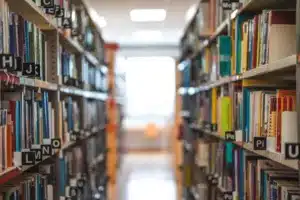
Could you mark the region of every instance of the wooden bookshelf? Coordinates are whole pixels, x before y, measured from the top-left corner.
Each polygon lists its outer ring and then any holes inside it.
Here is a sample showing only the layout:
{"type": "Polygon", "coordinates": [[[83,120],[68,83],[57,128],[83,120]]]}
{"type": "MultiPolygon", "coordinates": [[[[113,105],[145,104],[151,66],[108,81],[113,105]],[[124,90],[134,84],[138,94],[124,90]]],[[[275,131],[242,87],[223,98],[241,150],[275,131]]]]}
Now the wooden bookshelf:
{"type": "MultiPolygon", "coordinates": [[[[177,91],[182,97],[182,107],[181,116],[185,124],[183,128],[184,132],[182,138],[182,148],[184,159],[189,160],[183,165],[190,166],[190,161],[195,163],[191,179],[182,172],[182,176],[190,179],[191,185],[182,184],[181,188],[184,193],[181,197],[188,199],[226,199],[225,195],[230,194],[232,199],[243,198],[243,195],[252,195],[256,192],[254,199],[259,199],[258,190],[266,190],[260,186],[254,188],[249,181],[258,181],[257,177],[263,173],[268,173],[265,167],[260,168],[259,174],[251,178],[244,177],[239,180],[243,173],[252,173],[261,163],[265,163],[276,170],[283,169],[292,173],[293,178],[299,180],[299,160],[291,158],[289,145],[299,145],[300,131],[299,133],[300,124],[296,118],[300,118],[299,99],[300,89],[299,78],[300,70],[299,66],[300,38],[299,32],[300,28],[300,1],[291,1],[287,2],[268,0],[248,0],[233,5],[238,7],[224,12],[215,19],[211,19],[218,25],[213,31],[210,37],[200,42],[200,45],[196,45],[187,38],[181,39],[181,55],[180,60],[184,66],[182,70],[183,79],[177,91]],[[265,32],[260,23],[266,23],[269,31],[275,21],[261,22],[262,17],[268,16],[267,20],[273,20],[272,12],[279,13],[280,19],[287,19],[286,23],[280,25],[293,28],[286,37],[282,35],[275,41],[292,41],[298,42],[290,49],[281,44],[273,49],[268,49],[277,42],[271,42],[270,32],[265,32]],[[294,115],[287,122],[283,123],[281,117],[283,112],[288,113],[285,109],[280,110],[281,100],[285,97],[280,97],[280,91],[291,92],[289,98],[293,99],[293,109],[288,111],[294,115]],[[267,112],[265,106],[270,104],[266,101],[269,97],[262,96],[263,102],[258,98],[261,93],[270,92],[273,108],[273,119],[267,118],[272,115],[267,112]],[[265,139],[264,149],[260,150],[255,144],[256,139],[265,139]],[[238,134],[238,140],[229,141],[224,138],[225,134],[238,134]],[[195,188],[202,183],[207,185],[207,190],[198,193],[195,188]],[[217,177],[215,183],[200,179],[202,175],[208,178],[213,175],[217,177]],[[288,48],[278,56],[270,56],[274,49],[282,50],[288,48]],[[258,118],[254,117],[258,113],[262,114],[258,118]],[[274,129],[270,130],[270,120],[274,129]],[[207,173],[200,172],[204,167],[207,173]],[[289,9],[285,13],[280,9],[289,9]],[[266,45],[265,51],[260,45],[266,45]],[[287,128],[293,129],[292,134],[287,128]],[[223,115],[228,109],[228,115],[223,115]],[[226,151],[231,151],[232,156],[226,151]],[[256,160],[258,165],[253,165],[256,160]],[[293,29],[297,29],[294,35],[293,29]],[[284,125],[285,130],[280,129],[284,125]]],[[[190,30],[186,30],[185,36],[194,33],[190,30]]],[[[200,1],[215,4],[214,0],[200,1]]],[[[295,182],[296,187],[300,184],[295,182]]]]}
{"type": "MultiPolygon", "coordinates": [[[[107,160],[108,148],[106,142],[107,125],[106,118],[108,114],[105,108],[107,99],[114,99],[116,106],[114,111],[118,113],[123,101],[106,90],[93,87],[88,80],[83,80],[84,65],[81,61],[85,61],[96,69],[108,68],[104,59],[106,50],[104,48],[105,42],[102,38],[100,28],[95,26],[95,19],[89,19],[94,25],[86,24],[92,28],[97,40],[103,47],[102,52],[96,47],[87,47],[85,42],[72,36],[58,24],[58,20],[52,15],[44,13],[46,9],[31,0],[4,0],[3,4],[7,10],[3,11],[1,6],[1,17],[4,22],[0,28],[2,33],[2,26],[7,26],[2,17],[13,13],[17,16],[16,20],[20,20],[21,16],[25,23],[33,27],[32,34],[37,34],[28,43],[34,47],[31,52],[24,51],[24,57],[33,54],[36,64],[43,64],[39,58],[44,56],[43,75],[21,75],[23,72],[8,72],[4,69],[0,73],[1,94],[10,92],[19,95],[23,107],[20,108],[20,121],[28,126],[16,128],[12,125],[14,137],[16,130],[20,128],[21,141],[28,130],[32,131],[26,141],[21,144],[21,149],[14,152],[11,148],[12,167],[6,167],[3,162],[4,152],[1,145],[0,198],[3,198],[3,192],[19,190],[26,182],[37,183],[37,176],[43,180],[50,175],[47,183],[53,187],[53,194],[50,189],[48,195],[52,195],[54,199],[71,198],[70,187],[80,188],[79,181],[85,180],[85,192],[81,194],[81,198],[92,199],[95,194],[100,194],[107,197],[106,190],[110,190],[108,182],[101,180],[107,177],[108,170],[105,164],[107,160]],[[23,156],[24,152],[34,152],[32,144],[39,146],[38,150],[43,145],[51,145],[47,142],[53,139],[60,139],[60,147],[52,151],[48,157],[43,155],[40,161],[36,161],[30,165],[21,163],[19,157],[13,153],[23,156]],[[61,68],[62,62],[62,49],[68,53],[74,55],[74,67],[77,71],[76,78],[69,83],[62,81],[64,75],[61,68]],[[65,174],[61,174],[65,169],[60,166],[59,161],[76,168],[72,175],[64,183],[60,182],[65,174]],[[44,47],[45,55],[36,53],[44,47]],[[89,84],[89,88],[82,86],[80,81],[89,84]],[[93,170],[89,171],[88,162],[92,164],[93,170]],[[27,93],[31,95],[29,104],[27,97],[27,93]],[[50,181],[53,177],[57,179],[55,183],[50,181]],[[66,157],[76,161],[72,163],[66,157]],[[43,171],[44,166],[50,171],[43,171]],[[41,100],[43,105],[38,104],[41,100]],[[30,109],[32,115],[28,114],[30,109]],[[40,39],[45,36],[45,40],[40,39]],[[44,135],[48,132],[49,136],[44,135]]],[[[90,6],[83,0],[73,1],[90,18],[90,6]]],[[[8,141],[1,132],[0,140],[8,141]]],[[[111,76],[108,84],[113,84],[114,80],[111,76]]],[[[40,193],[39,188],[35,187],[35,194],[40,193]]],[[[115,115],[110,115],[110,122],[114,120],[115,115]]],[[[3,108],[1,98],[1,107],[8,112],[8,108],[3,108]]],[[[9,145],[16,146],[12,140],[9,145]]],[[[13,33],[20,34],[14,28],[13,33]]],[[[7,40],[7,47],[12,40],[7,40]]],[[[8,53],[8,46],[3,53],[8,53]]],[[[123,126],[119,120],[118,127],[123,126]]],[[[15,41],[15,45],[22,42],[15,41]]],[[[11,34],[9,30],[6,36],[11,34]]],[[[16,100],[4,100],[18,102],[16,100]]],[[[30,62],[34,59],[29,58],[30,62]]]]}

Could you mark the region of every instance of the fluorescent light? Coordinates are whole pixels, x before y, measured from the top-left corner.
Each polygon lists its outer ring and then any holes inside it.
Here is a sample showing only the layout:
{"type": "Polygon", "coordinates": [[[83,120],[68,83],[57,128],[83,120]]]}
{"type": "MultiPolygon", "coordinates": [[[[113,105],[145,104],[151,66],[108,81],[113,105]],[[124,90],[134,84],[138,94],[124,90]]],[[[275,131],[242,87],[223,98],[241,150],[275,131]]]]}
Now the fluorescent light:
{"type": "Polygon", "coordinates": [[[104,28],[107,24],[107,23],[104,17],[103,16],[99,16],[99,14],[93,9],[92,8],[90,13],[92,20],[93,20],[101,27],[99,28],[104,28]]]}
{"type": "Polygon", "coordinates": [[[185,15],[185,21],[188,22],[193,18],[197,11],[197,4],[192,4],[194,5],[190,6],[185,15]]]}
{"type": "Polygon", "coordinates": [[[137,22],[155,22],[164,21],[166,17],[166,10],[164,9],[134,9],[130,11],[130,17],[132,21],[137,22]]]}
{"type": "Polygon", "coordinates": [[[162,32],[158,30],[141,30],[139,31],[133,32],[132,35],[135,39],[150,40],[154,40],[162,38],[162,32]]]}

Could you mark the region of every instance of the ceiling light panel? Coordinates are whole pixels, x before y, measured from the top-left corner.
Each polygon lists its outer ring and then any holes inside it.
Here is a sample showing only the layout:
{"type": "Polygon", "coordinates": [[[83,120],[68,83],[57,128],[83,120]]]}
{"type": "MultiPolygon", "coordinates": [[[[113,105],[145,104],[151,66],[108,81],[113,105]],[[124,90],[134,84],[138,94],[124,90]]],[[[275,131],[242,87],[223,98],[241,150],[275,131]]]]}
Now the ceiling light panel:
{"type": "Polygon", "coordinates": [[[130,15],[131,21],[136,22],[160,22],[165,20],[166,18],[166,10],[164,9],[134,9],[130,11],[130,15]]]}

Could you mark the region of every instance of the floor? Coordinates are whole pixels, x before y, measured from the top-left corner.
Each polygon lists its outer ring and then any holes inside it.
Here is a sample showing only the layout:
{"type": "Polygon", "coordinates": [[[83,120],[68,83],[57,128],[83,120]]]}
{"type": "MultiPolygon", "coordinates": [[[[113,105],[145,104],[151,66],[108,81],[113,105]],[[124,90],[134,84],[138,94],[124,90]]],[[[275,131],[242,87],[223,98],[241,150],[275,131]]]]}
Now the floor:
{"type": "Polygon", "coordinates": [[[176,187],[172,171],[171,164],[171,157],[167,154],[155,153],[135,153],[133,154],[128,154],[123,157],[122,163],[119,176],[119,200],[176,200],[176,187]]]}

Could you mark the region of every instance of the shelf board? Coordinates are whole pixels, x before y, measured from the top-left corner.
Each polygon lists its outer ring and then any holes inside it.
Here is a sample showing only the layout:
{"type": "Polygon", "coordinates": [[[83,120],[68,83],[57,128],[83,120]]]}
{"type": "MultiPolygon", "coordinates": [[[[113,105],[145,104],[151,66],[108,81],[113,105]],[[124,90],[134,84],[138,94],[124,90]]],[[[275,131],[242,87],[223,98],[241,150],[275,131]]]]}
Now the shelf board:
{"type": "Polygon", "coordinates": [[[75,40],[69,37],[65,37],[61,32],[59,35],[60,44],[61,42],[62,46],[70,52],[73,53],[83,53],[84,51],[83,47],[75,40]]]}
{"type": "Polygon", "coordinates": [[[98,60],[92,53],[85,51],[84,54],[88,61],[94,65],[97,66],[101,65],[100,64],[98,60]]]}
{"type": "Polygon", "coordinates": [[[57,84],[44,81],[37,79],[30,78],[26,77],[20,77],[20,85],[23,85],[28,87],[39,88],[52,91],[56,91],[58,88],[57,84]]]}
{"type": "MultiPolygon", "coordinates": [[[[236,141],[238,142],[233,142],[233,143],[242,148],[254,154],[262,156],[277,163],[281,164],[292,169],[298,170],[298,164],[297,160],[287,160],[285,159],[283,154],[277,153],[272,152],[263,150],[255,150],[253,149],[253,145],[252,143],[248,143],[242,142],[236,141]]],[[[203,129],[199,126],[193,124],[189,127],[195,130],[200,130],[205,134],[209,136],[212,136],[225,141],[225,138],[221,136],[216,132],[212,132],[208,130],[203,129]]]]}
{"type": "Polygon", "coordinates": [[[97,92],[85,91],[84,93],[84,97],[89,98],[97,99],[99,100],[103,100],[103,101],[107,99],[108,95],[105,93],[97,92]]]}
{"type": "Polygon", "coordinates": [[[7,0],[7,2],[11,10],[23,16],[24,18],[33,23],[38,27],[43,30],[53,30],[57,29],[57,27],[55,23],[55,18],[50,17],[42,11],[42,9],[37,6],[32,0],[7,0]]]}
{"type": "Polygon", "coordinates": [[[272,72],[278,71],[282,71],[290,69],[295,67],[296,63],[296,55],[293,55],[276,61],[272,63],[259,66],[258,67],[248,71],[244,72],[242,76],[243,79],[250,78],[261,75],[265,75],[272,72]]]}
{"type": "Polygon", "coordinates": [[[87,91],[73,87],[65,86],[60,86],[60,88],[59,88],[61,92],[72,95],[86,97],[84,98],[96,99],[105,101],[107,99],[108,95],[106,93],[90,91],[87,91]]]}
{"type": "Polygon", "coordinates": [[[292,55],[269,64],[262,65],[248,71],[247,71],[240,75],[236,75],[225,77],[223,77],[216,81],[203,84],[199,86],[198,85],[197,91],[200,91],[199,92],[208,90],[212,88],[218,87],[232,82],[249,78],[253,78],[262,75],[266,75],[271,73],[287,71],[293,69],[295,69],[296,61],[296,55],[292,55]]]}
{"type": "Polygon", "coordinates": [[[69,51],[76,54],[79,53],[83,54],[89,62],[96,66],[99,66],[100,64],[100,63],[96,57],[91,53],[87,51],[85,51],[82,45],[77,41],[69,37],[65,37],[62,33],[59,34],[60,42],[63,46],[65,48],[69,51]]]}

